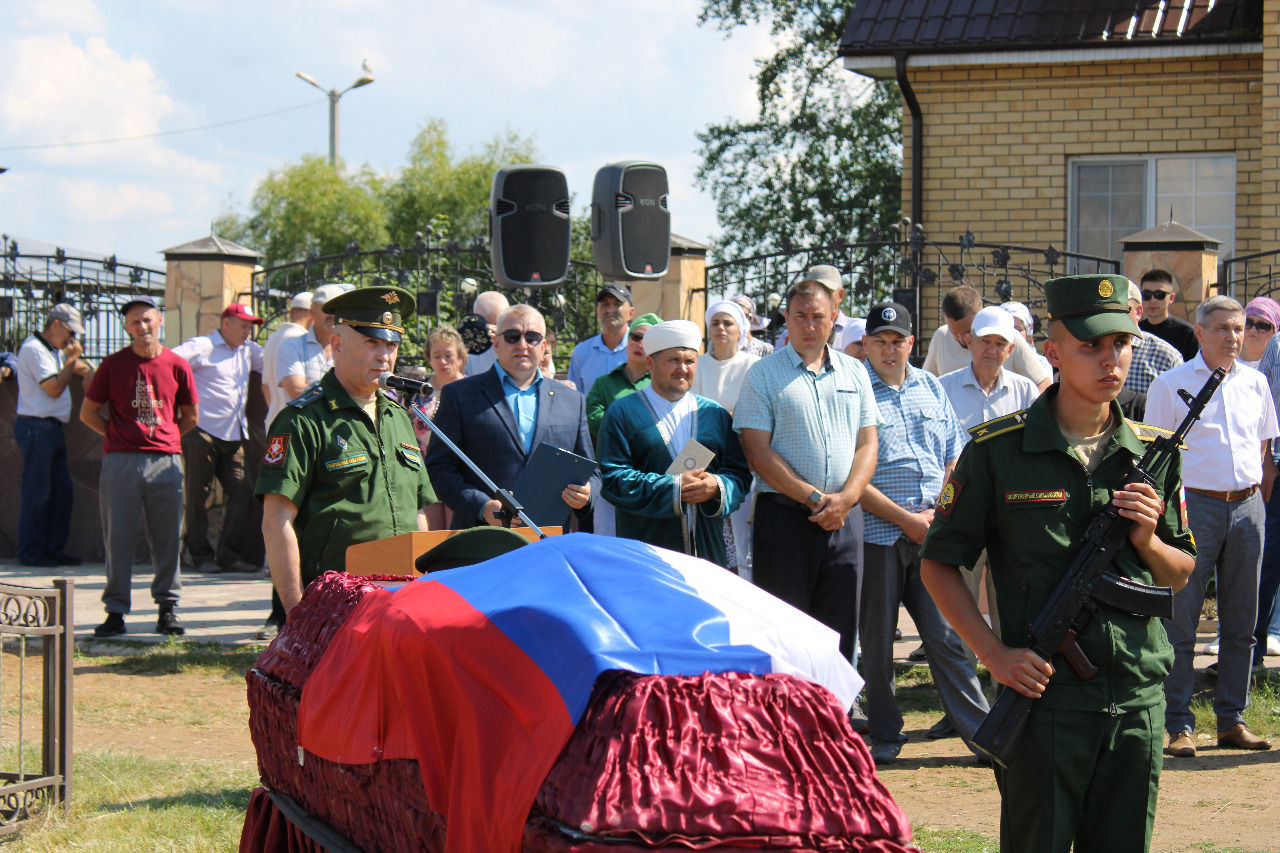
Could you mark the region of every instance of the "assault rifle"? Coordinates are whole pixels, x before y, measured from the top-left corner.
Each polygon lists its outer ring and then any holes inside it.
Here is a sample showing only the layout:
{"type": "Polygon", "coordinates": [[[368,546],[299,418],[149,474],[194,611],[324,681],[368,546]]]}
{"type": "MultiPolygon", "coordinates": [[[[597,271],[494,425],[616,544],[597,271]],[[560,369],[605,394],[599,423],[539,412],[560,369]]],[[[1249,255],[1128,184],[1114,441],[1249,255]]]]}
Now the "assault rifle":
{"type": "MultiPolygon", "coordinates": [[[[1063,656],[1081,680],[1088,680],[1099,672],[1078,645],[1078,637],[1101,604],[1146,617],[1172,617],[1173,591],[1168,587],[1146,585],[1108,571],[1118,551],[1126,544],[1132,521],[1120,516],[1114,503],[1108,503],[1090,522],[1083,545],[1030,626],[1029,648],[1048,662],[1055,653],[1063,656]]],[[[987,717],[974,733],[972,745],[1004,767],[1013,758],[1036,700],[1005,686],[987,717]]],[[[1125,485],[1143,482],[1155,486],[1153,473],[1168,456],[1174,455],[1226,375],[1224,368],[1218,368],[1195,397],[1182,388],[1177,392],[1190,409],[1178,429],[1153,441],[1125,480],[1125,485]]]]}

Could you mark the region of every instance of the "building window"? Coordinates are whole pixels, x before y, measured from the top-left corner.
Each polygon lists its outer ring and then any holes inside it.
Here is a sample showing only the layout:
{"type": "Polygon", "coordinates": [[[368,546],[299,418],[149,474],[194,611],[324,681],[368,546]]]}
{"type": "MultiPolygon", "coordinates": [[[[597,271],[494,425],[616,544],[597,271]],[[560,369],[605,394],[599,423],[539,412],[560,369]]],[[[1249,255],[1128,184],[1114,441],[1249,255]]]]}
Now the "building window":
{"type": "Polygon", "coordinates": [[[1206,155],[1156,155],[1138,158],[1075,158],[1070,161],[1068,249],[1085,254],[1122,259],[1122,239],[1171,219],[1220,241],[1220,258],[1233,255],[1236,171],[1234,154],[1210,154],[1206,155]]]}

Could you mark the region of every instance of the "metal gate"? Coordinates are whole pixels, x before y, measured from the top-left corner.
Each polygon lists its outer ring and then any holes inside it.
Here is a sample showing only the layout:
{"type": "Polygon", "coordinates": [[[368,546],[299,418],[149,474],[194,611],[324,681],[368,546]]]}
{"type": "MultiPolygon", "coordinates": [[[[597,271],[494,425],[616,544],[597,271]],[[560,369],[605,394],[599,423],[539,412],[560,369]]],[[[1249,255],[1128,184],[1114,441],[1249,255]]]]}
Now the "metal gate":
{"type": "Polygon", "coordinates": [[[119,260],[116,256],[96,257],[73,253],[53,245],[24,240],[21,245],[7,234],[0,236],[3,255],[0,259],[0,350],[14,352],[29,335],[42,329],[50,306],[62,302],[70,303],[82,313],[86,330],[84,337],[85,355],[95,361],[127,345],[130,340],[119,319],[118,308],[135,294],[148,294],[163,306],[165,283],[165,271],[119,260]]]}
{"type": "MultiPolygon", "coordinates": [[[[962,284],[974,287],[989,305],[1012,300],[1026,303],[1036,317],[1044,313],[1043,282],[1060,275],[1121,272],[1119,260],[1057,250],[1052,246],[1041,248],[979,242],[970,231],[955,242],[930,241],[918,230],[905,239],[854,243],[840,242],[817,247],[786,248],[782,251],[707,265],[706,290],[709,299],[731,294],[744,294],[753,300],[762,318],[811,265],[826,263],[836,266],[849,283],[841,309],[851,316],[863,316],[871,305],[890,298],[910,308],[921,330],[942,324],[938,298],[927,303],[923,296],[928,291],[940,296],[945,288],[962,284]],[[926,303],[937,316],[921,316],[926,303]]],[[[917,334],[917,350],[922,342],[917,334]]]]}
{"type": "Polygon", "coordinates": [[[596,293],[604,282],[591,263],[572,259],[567,279],[554,287],[502,288],[495,285],[487,243],[479,238],[466,245],[439,237],[430,230],[416,233],[414,244],[365,249],[353,240],[343,253],[324,256],[314,253],[303,260],[257,270],[252,281],[254,312],[268,320],[268,328],[287,313],[291,296],[329,282],[349,282],[359,286],[396,285],[416,294],[417,310],[402,346],[402,363],[420,361],[426,335],[439,325],[456,325],[469,310],[476,294],[486,290],[501,290],[513,304],[523,302],[538,308],[546,317],[548,328],[556,337],[556,353],[566,356],[574,344],[596,333],[594,307],[596,293]]]}

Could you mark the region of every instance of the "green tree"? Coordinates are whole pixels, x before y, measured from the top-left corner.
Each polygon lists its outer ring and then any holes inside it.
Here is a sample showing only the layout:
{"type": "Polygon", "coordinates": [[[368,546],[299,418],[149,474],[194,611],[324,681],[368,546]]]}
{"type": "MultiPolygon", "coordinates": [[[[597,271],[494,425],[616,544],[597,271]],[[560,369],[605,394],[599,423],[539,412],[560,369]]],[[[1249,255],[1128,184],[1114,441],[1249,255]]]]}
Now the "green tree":
{"type": "Polygon", "coordinates": [[[263,253],[265,266],[303,259],[312,250],[322,255],[342,252],[352,239],[364,246],[383,246],[389,241],[388,218],[383,200],[383,180],[367,166],[349,176],[329,165],[326,159],[318,156],[304,156],[302,162],[271,171],[254,193],[247,217],[228,212],[215,221],[215,231],[221,235],[263,253]]]}
{"type": "Polygon", "coordinates": [[[443,119],[430,119],[411,143],[406,167],[386,184],[384,199],[392,239],[404,245],[412,244],[415,233],[429,224],[436,230],[460,241],[486,236],[489,196],[494,173],[506,165],[534,162],[537,150],[532,139],[509,131],[490,140],[480,152],[455,158],[443,119]]]}
{"type": "Polygon", "coordinates": [[[827,0],[705,0],[699,21],[728,33],[737,27],[768,21],[777,52],[757,62],[759,114],[751,121],[730,120],[709,126],[698,135],[702,160],[697,176],[699,186],[712,191],[723,236],[718,240],[717,255],[726,259],[796,247],[872,239],[873,234],[893,235],[901,207],[901,98],[894,83],[866,82],[843,69],[836,53],[850,3],[827,0]]]}

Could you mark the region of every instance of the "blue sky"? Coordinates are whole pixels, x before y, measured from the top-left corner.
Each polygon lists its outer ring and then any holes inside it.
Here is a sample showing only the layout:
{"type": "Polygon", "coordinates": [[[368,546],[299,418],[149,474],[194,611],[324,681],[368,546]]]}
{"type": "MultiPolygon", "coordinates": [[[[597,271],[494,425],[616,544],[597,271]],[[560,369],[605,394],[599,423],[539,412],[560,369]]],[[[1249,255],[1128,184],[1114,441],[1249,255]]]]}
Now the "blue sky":
{"type": "Polygon", "coordinates": [[[326,87],[342,89],[359,77],[366,60],[377,82],[346,94],[341,101],[341,153],[345,162],[391,172],[403,165],[410,141],[429,117],[442,117],[458,153],[472,151],[508,128],[534,137],[543,161],[566,171],[576,214],[589,200],[594,172],[605,163],[634,158],[658,161],[668,170],[673,231],[705,242],[716,234],[713,202],[693,187],[698,131],[729,116],[748,118],[754,113],[753,61],[772,51],[764,27],[725,34],[697,24],[698,0],[474,0],[465,3],[436,0],[312,0],[308,2],[177,0],[6,0],[0,42],[0,167],[0,232],[162,267],[161,250],[209,234],[210,219],[229,208],[245,211],[256,183],[270,170],[295,162],[304,154],[328,155],[328,110],[325,95],[294,77],[301,70],[326,87]],[[270,116],[211,129],[107,144],[31,148],[27,146],[142,136],[227,122],[273,112],[270,116]]]}

